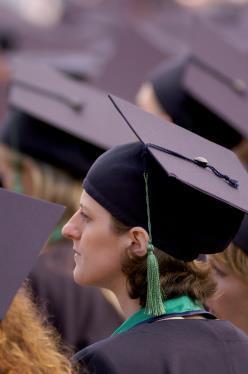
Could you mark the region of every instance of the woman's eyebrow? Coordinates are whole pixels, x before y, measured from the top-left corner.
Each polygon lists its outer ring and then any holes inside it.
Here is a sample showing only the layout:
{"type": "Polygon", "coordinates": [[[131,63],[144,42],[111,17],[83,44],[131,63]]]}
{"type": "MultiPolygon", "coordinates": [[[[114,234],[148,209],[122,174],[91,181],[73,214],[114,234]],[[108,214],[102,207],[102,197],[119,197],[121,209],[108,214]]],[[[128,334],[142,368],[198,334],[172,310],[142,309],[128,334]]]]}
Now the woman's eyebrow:
{"type": "Polygon", "coordinates": [[[80,208],[84,210],[88,211],[87,207],[85,207],[81,202],[80,204],[80,208]]]}

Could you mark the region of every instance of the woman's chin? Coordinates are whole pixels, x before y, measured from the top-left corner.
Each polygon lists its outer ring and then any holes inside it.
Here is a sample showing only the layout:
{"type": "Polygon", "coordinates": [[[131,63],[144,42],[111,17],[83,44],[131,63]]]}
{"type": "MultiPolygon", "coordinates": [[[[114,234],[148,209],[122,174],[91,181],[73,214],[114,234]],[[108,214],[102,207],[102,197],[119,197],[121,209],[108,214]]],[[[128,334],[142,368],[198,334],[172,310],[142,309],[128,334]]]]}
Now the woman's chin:
{"type": "Polygon", "coordinates": [[[77,265],[74,269],[73,274],[74,279],[75,283],[76,283],[82,286],[87,284],[85,282],[85,278],[82,274],[82,272],[81,272],[77,269],[77,265]]]}

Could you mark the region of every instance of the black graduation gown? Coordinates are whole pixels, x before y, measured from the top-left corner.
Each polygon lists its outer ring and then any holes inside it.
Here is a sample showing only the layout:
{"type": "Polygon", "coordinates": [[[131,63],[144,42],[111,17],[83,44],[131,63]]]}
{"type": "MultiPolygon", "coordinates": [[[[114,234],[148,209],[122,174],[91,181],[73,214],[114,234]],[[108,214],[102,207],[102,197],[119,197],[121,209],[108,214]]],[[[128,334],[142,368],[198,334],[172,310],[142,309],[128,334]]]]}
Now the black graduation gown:
{"type": "Polygon", "coordinates": [[[74,357],[74,361],[87,366],[90,373],[99,374],[131,374],[135,373],[150,374],[248,374],[248,337],[242,332],[227,321],[202,319],[171,319],[141,324],[123,333],[110,337],[79,352],[74,357]]]}
{"type": "Polygon", "coordinates": [[[30,283],[34,298],[37,303],[40,310],[48,315],[49,322],[53,324],[61,335],[65,343],[69,345],[73,348],[74,352],[110,335],[122,321],[121,317],[110,303],[104,296],[100,289],[93,287],[80,287],[75,283],[72,275],[74,266],[71,244],[66,241],[59,243],[47,253],[41,256],[29,277],[30,283]]]}

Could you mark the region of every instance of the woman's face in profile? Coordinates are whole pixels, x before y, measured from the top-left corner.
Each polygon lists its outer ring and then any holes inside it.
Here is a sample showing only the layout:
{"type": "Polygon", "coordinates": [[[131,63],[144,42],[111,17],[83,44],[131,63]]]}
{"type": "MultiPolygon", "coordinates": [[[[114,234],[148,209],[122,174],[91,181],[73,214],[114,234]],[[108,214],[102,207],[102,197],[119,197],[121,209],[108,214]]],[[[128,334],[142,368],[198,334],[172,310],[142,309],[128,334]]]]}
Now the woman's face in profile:
{"type": "Polygon", "coordinates": [[[216,292],[213,297],[207,300],[207,305],[214,314],[219,318],[231,321],[234,324],[248,333],[248,284],[247,280],[232,271],[233,270],[223,263],[211,258],[210,263],[213,271],[213,275],[217,284],[217,288],[216,292]]]}
{"type": "Polygon", "coordinates": [[[63,228],[62,232],[63,236],[72,240],[75,260],[74,277],[75,281],[81,285],[90,285],[108,288],[113,290],[118,283],[122,281],[124,276],[121,270],[121,265],[122,259],[126,246],[125,234],[117,234],[114,230],[110,213],[99,204],[84,191],[81,196],[80,207],[63,228]]]}

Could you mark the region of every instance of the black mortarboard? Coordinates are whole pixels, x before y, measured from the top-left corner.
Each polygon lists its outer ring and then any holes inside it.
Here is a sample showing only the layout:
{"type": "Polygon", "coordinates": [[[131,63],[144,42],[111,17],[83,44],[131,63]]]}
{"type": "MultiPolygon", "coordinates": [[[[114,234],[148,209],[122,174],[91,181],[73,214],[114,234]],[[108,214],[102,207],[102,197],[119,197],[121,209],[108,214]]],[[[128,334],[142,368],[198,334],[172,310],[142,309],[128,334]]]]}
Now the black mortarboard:
{"type": "MultiPolygon", "coordinates": [[[[183,55],[169,60],[159,67],[151,76],[151,81],[156,97],[163,108],[171,117],[173,121],[184,128],[189,130],[205,138],[228,148],[232,148],[240,142],[242,137],[229,123],[216,114],[208,104],[208,102],[198,100],[197,95],[192,95],[184,85],[184,77],[187,71],[188,65],[192,63],[189,55],[183,55]]],[[[201,86],[199,82],[199,90],[201,90],[201,86]]]]}
{"type": "Polygon", "coordinates": [[[187,261],[195,258],[201,253],[214,253],[225,249],[236,233],[243,218],[244,211],[248,212],[248,175],[234,153],[178,126],[166,126],[164,121],[147,113],[119,98],[113,98],[114,102],[121,114],[140,141],[116,147],[103,154],[93,165],[88,173],[84,182],[84,187],[86,191],[115,217],[128,226],[141,226],[147,229],[147,216],[143,172],[147,169],[149,176],[149,197],[151,213],[152,240],[154,245],[173,256],[187,261]]]}
{"type": "Polygon", "coordinates": [[[18,40],[17,36],[11,31],[7,29],[9,28],[5,28],[1,29],[0,27],[0,51],[2,52],[6,52],[14,49],[17,48],[17,43],[18,45],[17,38],[18,40]]]}
{"type": "MultiPolygon", "coordinates": [[[[247,122],[248,112],[248,83],[247,68],[248,64],[247,31],[247,22],[248,18],[246,13],[245,17],[240,19],[235,25],[232,24],[225,27],[220,27],[220,23],[214,23],[203,18],[194,21],[194,30],[192,33],[192,57],[187,67],[184,77],[184,86],[192,96],[209,108],[235,129],[239,133],[244,137],[248,137],[248,126],[247,122]],[[244,23],[246,26],[246,33],[244,29],[244,23]]],[[[208,126],[213,126],[210,122],[208,126]]]]}
{"type": "Polygon", "coordinates": [[[1,141],[12,147],[65,170],[76,177],[82,177],[96,158],[106,149],[114,145],[131,141],[132,137],[128,129],[124,128],[119,117],[109,106],[109,101],[106,94],[87,85],[73,81],[46,65],[19,60],[13,72],[13,79],[9,98],[10,108],[3,127],[1,141]]]}
{"type": "Polygon", "coordinates": [[[64,212],[64,207],[59,205],[21,195],[0,188],[0,204],[1,208],[0,231],[1,242],[0,255],[0,282],[1,286],[0,299],[0,320],[2,320],[10,304],[12,299],[33,266],[40,250],[45,243],[50,233],[64,212]]]}
{"type": "Polygon", "coordinates": [[[245,215],[245,216],[239,230],[237,234],[233,240],[234,244],[236,245],[248,254],[248,215],[245,215]]]}

